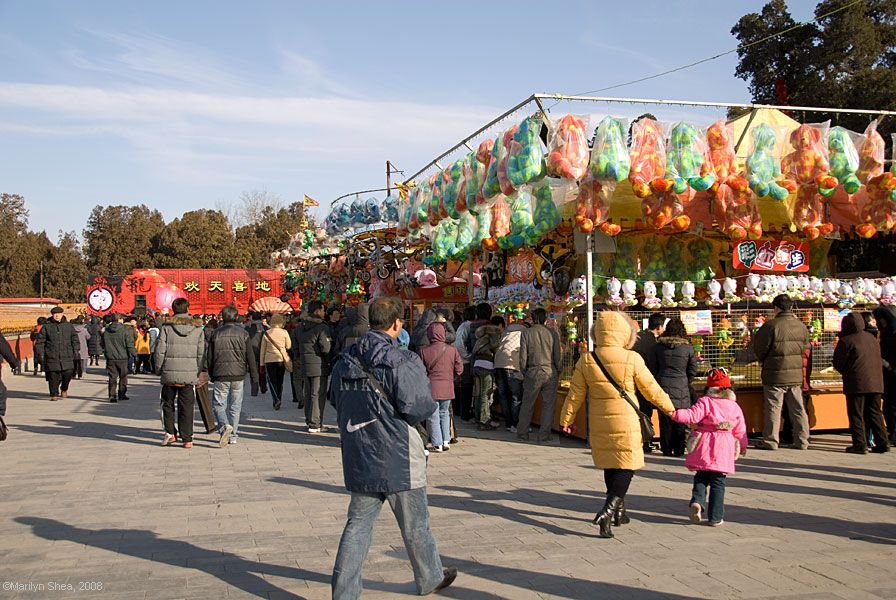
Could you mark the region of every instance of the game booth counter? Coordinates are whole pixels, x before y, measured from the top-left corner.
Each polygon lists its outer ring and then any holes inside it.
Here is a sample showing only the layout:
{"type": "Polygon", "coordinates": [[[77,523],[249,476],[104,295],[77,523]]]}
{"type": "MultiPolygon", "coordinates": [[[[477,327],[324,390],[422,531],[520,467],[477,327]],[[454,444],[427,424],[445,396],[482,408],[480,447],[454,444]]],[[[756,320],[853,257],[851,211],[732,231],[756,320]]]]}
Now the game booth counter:
{"type": "MultiPolygon", "coordinates": [[[[467,271],[468,298],[486,298],[501,314],[521,316],[536,305],[545,307],[564,344],[558,414],[576,361],[592,344],[589,333],[597,307],[626,311],[640,324],[654,311],[684,319],[699,357],[701,378],[711,366],[728,367],[753,433],[763,427],[760,368],[750,348],[755,331],[772,316],[771,301],[780,292],[792,297],[811,338],[810,409],[814,429],[845,429],[847,422],[840,378],[830,365],[839,324],[845,311],[895,304],[896,292],[893,227],[896,222],[896,176],[874,117],[896,112],[825,110],[869,114],[869,125],[861,134],[825,123],[798,122],[775,107],[743,106],[750,110],[736,119],[714,118],[663,121],[647,113],[635,118],[583,111],[551,113],[563,101],[650,104],[658,111],[670,104],[723,108],[735,105],[534,95],[442,154],[399,186],[395,195],[336,203],[320,230],[305,232],[276,258],[289,277],[310,280],[318,269],[318,284],[305,289],[323,299],[340,295],[358,303],[383,294],[397,294],[426,306],[448,299],[425,289],[451,289],[461,271],[467,271]],[[546,110],[544,100],[557,100],[546,110]]],[[[810,107],[790,107],[795,115],[821,111],[810,107]]],[[[587,432],[582,411],[579,432],[587,432]]]]}
{"type": "Polygon", "coordinates": [[[101,316],[113,313],[144,315],[148,314],[171,313],[171,303],[178,298],[189,299],[191,314],[218,314],[225,305],[234,304],[243,315],[256,303],[280,306],[285,300],[294,303],[296,309],[300,306],[289,294],[285,295],[281,283],[281,273],[273,269],[135,269],[131,274],[122,276],[91,276],[87,286],[87,310],[89,314],[101,316]]]}

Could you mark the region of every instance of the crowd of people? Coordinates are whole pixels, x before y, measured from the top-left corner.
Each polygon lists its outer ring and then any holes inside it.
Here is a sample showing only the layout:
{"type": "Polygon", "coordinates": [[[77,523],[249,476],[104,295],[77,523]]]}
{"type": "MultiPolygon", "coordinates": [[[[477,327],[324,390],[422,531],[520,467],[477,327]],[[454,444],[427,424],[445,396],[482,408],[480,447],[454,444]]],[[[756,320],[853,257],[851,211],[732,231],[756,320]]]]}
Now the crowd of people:
{"type": "MultiPolygon", "coordinates": [[[[376,515],[388,500],[405,536],[419,591],[424,594],[451,584],[457,571],[442,566],[429,526],[425,492],[427,455],[448,451],[458,440],[458,419],[487,432],[503,426],[520,442],[550,442],[564,351],[544,308],[496,316],[487,302],[465,308],[461,315],[438,307],[417,315],[409,332],[407,306],[399,299],[383,298],[344,310],[311,300],[298,315],[241,315],[230,305],[212,318],[191,317],[186,299],[173,301],[172,315],[143,319],[120,315],[68,323],[57,307],[35,335],[35,357],[48,382],[51,400],[67,397],[71,380],[105,355],[110,403],[126,400],[128,374],[153,373],[160,376],[165,445],[192,447],[194,404],[212,383],[214,416],[220,445],[236,444],[246,378],[253,396],[269,392],[273,410],[281,410],[287,393],[302,412],[309,435],[335,431],[323,422],[327,401],[336,408],[346,486],[352,494],[348,520],[339,549],[333,581],[334,597],[353,598],[360,594],[361,569],[376,515]],[[538,398],[542,409],[537,429],[531,427],[538,398]]],[[[629,522],[624,499],[646,453],[653,452],[652,410],[659,410],[659,450],[668,457],[686,457],[684,466],[695,473],[687,516],[716,527],[724,523],[725,480],[748,447],[746,423],[726,370],[712,367],[699,394],[697,356],[681,318],[654,313],[642,332],[624,311],[606,310],[595,314],[590,353],[573,344],[575,367],[561,414],[560,430],[574,435],[576,414],[587,405],[588,435],[595,467],[603,470],[606,489],[605,502],[592,521],[603,537],[614,537],[613,529],[629,522]]],[[[851,437],[850,453],[887,452],[893,439],[896,386],[896,311],[882,307],[869,316],[854,312],[844,316],[832,363],[842,375],[851,437]]],[[[757,449],[776,450],[781,446],[781,418],[786,406],[792,450],[810,450],[806,391],[811,370],[811,347],[807,328],[793,313],[793,302],[783,294],[773,300],[774,315],[755,333],[751,349],[760,364],[766,415],[757,449]]],[[[1,340],[0,352],[14,365],[12,354],[1,340]]]]}

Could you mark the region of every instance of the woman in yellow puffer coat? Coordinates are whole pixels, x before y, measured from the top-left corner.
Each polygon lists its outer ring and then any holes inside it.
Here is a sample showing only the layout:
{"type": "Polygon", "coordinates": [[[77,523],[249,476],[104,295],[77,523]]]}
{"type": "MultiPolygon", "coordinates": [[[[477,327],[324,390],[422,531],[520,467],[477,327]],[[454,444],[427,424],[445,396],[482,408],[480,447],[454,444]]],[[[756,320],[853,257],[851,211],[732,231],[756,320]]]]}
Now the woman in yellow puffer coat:
{"type": "MultiPolygon", "coordinates": [[[[638,414],[607,379],[590,354],[585,353],[576,365],[571,384],[561,415],[561,426],[568,434],[574,430],[570,425],[585,402],[586,395],[590,397],[588,418],[589,426],[589,439],[595,466],[604,470],[607,496],[605,505],[592,522],[599,527],[601,537],[613,537],[611,524],[617,526],[629,522],[625,509],[624,499],[635,471],[644,466],[643,444],[638,414]]],[[[619,311],[597,312],[592,334],[596,353],[609,373],[634,401],[636,387],[646,399],[668,415],[675,410],[670,398],[659,386],[639,355],[630,349],[636,340],[637,329],[630,317],[619,311]]]]}

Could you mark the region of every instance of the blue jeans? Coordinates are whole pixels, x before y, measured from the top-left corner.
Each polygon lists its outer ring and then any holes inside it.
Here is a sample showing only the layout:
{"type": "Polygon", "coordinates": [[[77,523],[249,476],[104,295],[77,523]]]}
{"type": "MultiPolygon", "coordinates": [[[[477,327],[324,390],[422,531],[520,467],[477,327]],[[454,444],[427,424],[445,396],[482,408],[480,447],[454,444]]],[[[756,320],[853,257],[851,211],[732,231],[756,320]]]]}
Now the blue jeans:
{"type": "Polygon", "coordinates": [[[332,596],[334,600],[353,600],[360,597],[362,589],[362,567],[372,541],[373,528],[384,501],[388,501],[398,523],[413,570],[417,593],[423,595],[432,592],[444,579],[443,567],[429,523],[426,487],[391,493],[362,493],[352,492],[347,522],[340,541],[332,578],[332,596]]]}
{"type": "Polygon", "coordinates": [[[219,381],[214,383],[212,406],[218,426],[218,432],[223,433],[225,426],[229,423],[233,428],[230,439],[236,439],[240,418],[244,389],[244,381],[219,381]]]}
{"type": "Polygon", "coordinates": [[[451,400],[437,400],[438,407],[428,419],[430,435],[430,440],[433,446],[437,447],[447,445],[451,437],[450,432],[450,421],[449,412],[451,405],[451,400]]]}
{"type": "Polygon", "coordinates": [[[509,369],[499,368],[495,370],[495,376],[498,398],[507,427],[515,427],[518,422],[519,414],[522,400],[523,380],[522,376],[517,372],[509,369]]]}
{"type": "Polygon", "coordinates": [[[700,504],[704,509],[708,508],[707,513],[707,517],[710,522],[719,522],[723,520],[724,514],[724,505],[725,485],[726,475],[722,473],[711,471],[697,471],[694,476],[691,504],[696,503],[700,504]],[[706,502],[707,488],[709,491],[709,502],[707,507],[706,502]]]}

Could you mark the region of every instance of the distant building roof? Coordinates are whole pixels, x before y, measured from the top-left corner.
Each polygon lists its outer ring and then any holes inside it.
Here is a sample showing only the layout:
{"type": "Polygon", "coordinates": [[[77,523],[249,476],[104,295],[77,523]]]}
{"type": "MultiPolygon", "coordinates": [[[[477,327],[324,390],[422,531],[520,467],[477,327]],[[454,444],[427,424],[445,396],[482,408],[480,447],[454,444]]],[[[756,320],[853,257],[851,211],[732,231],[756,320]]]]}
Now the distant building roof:
{"type": "Polygon", "coordinates": [[[62,300],[46,297],[42,298],[34,297],[11,297],[9,298],[0,298],[0,304],[39,304],[41,303],[53,305],[60,304],[62,300]]]}

